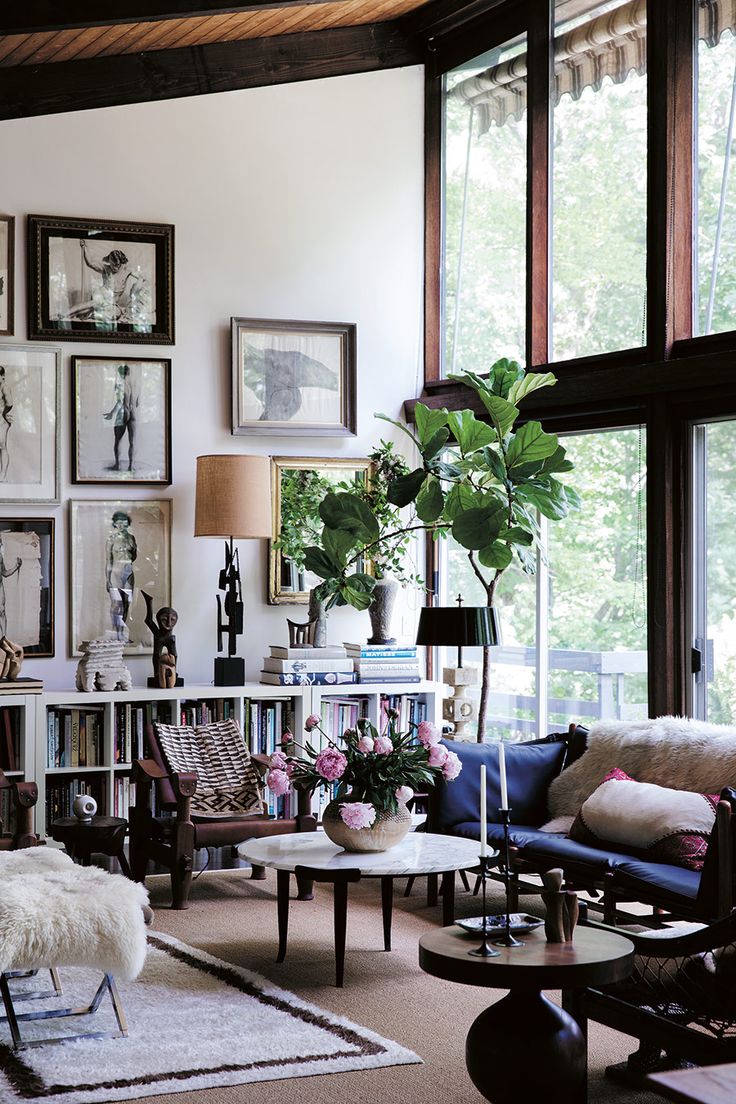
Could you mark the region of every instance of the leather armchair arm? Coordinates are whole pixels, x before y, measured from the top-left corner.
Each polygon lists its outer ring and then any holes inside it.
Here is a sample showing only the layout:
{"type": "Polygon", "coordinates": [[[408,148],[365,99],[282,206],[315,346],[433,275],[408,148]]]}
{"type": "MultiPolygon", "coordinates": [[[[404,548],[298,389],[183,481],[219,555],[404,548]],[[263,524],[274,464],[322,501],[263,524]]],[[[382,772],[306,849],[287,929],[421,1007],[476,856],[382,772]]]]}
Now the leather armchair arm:
{"type": "Polygon", "coordinates": [[[700,925],[694,930],[681,934],[665,935],[661,932],[653,933],[633,933],[625,929],[588,920],[586,926],[625,936],[632,942],[636,953],[645,957],[661,959],[677,958],[712,950],[736,941],[736,910],[729,916],[711,924],[700,925]]]}

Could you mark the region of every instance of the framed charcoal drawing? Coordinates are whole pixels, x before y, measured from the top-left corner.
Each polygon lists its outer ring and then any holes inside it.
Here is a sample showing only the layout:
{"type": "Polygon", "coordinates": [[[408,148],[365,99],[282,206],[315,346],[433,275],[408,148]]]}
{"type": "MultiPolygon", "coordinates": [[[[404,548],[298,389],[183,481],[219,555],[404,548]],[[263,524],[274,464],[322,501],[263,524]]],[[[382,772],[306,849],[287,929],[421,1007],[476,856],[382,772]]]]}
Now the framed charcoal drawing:
{"type": "Polygon", "coordinates": [[[152,596],[155,609],[171,604],[171,501],[167,499],[151,500],[124,500],[71,500],[70,505],[69,542],[70,584],[70,651],[73,656],[81,655],[80,646],[84,640],[103,638],[123,641],[125,655],[152,654],[152,636],[145,624],[146,610],[143,592],[152,596]]]}
{"type": "Polygon", "coordinates": [[[356,434],[356,325],[352,323],[334,323],[231,318],[233,434],[245,434],[339,436],[356,434]]]}
{"type": "Polygon", "coordinates": [[[59,340],[165,344],[174,343],[174,229],[172,225],[86,219],[75,219],[28,215],[29,339],[53,337],[59,340]]]}
{"type": "Polygon", "coordinates": [[[58,348],[0,344],[0,503],[58,504],[60,375],[61,352],[58,348]]]}
{"type": "Polygon", "coordinates": [[[0,336],[12,336],[14,332],[14,257],[15,221],[14,216],[0,215],[0,336]]]}
{"type": "Polygon", "coordinates": [[[8,639],[22,646],[26,656],[41,658],[53,657],[55,651],[54,628],[54,570],[55,556],[54,545],[55,527],[53,518],[0,517],[0,635],[7,635],[8,639]]]}
{"type": "Polygon", "coordinates": [[[125,483],[131,485],[167,485],[171,483],[171,404],[170,387],[171,361],[167,359],[73,356],[72,361],[72,482],[76,484],[125,483]]]}

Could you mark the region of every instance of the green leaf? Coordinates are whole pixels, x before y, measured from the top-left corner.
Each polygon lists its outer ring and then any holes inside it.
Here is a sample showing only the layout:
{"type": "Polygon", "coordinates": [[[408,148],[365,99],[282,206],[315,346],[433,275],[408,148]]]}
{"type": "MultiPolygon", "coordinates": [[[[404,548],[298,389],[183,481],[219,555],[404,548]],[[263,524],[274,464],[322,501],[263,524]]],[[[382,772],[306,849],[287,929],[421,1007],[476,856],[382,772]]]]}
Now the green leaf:
{"type": "Polygon", "coordinates": [[[363,591],[367,593],[372,593],[376,585],[376,579],[373,577],[363,572],[356,572],[349,577],[350,586],[355,589],[363,591]]]}
{"type": "Polygon", "coordinates": [[[435,470],[440,477],[446,479],[458,479],[463,473],[462,467],[458,464],[439,461],[435,466],[435,470]]]}
{"type": "Polygon", "coordinates": [[[512,558],[512,551],[510,547],[501,541],[496,541],[479,551],[478,558],[479,562],[485,567],[502,571],[510,565],[512,558]]]}
{"type": "Polygon", "coordinates": [[[305,551],[305,555],[304,559],[305,569],[315,574],[322,579],[329,579],[340,575],[341,571],[341,564],[331,557],[328,553],[318,546],[308,546],[305,551]]]}
{"type": "Polygon", "coordinates": [[[496,540],[503,524],[504,516],[504,508],[494,507],[483,507],[466,510],[457,516],[452,527],[452,534],[456,541],[466,548],[471,550],[485,548],[496,540]]]}
{"type": "Polygon", "coordinates": [[[467,409],[448,413],[447,418],[447,424],[455,437],[463,454],[475,451],[495,441],[496,435],[493,429],[485,423],[477,420],[473,412],[467,409]]]}
{"type": "Polygon", "coordinates": [[[450,375],[449,378],[460,382],[476,391],[491,417],[492,423],[500,438],[504,438],[513,425],[519,413],[517,408],[492,390],[487,381],[470,372],[457,375],[450,375]]]}
{"type": "Polygon", "coordinates": [[[356,543],[355,535],[345,530],[337,530],[324,527],[322,534],[322,542],[325,552],[330,559],[344,568],[346,564],[347,556],[356,543]]]}
{"type": "Polygon", "coordinates": [[[518,493],[526,499],[546,517],[552,520],[560,520],[566,516],[568,512],[567,500],[551,489],[530,484],[520,488],[518,493]]]}
{"type": "Polygon", "coordinates": [[[523,377],[516,380],[512,385],[508,394],[509,401],[517,404],[529,394],[538,389],[555,385],[557,381],[553,373],[547,372],[545,373],[526,373],[523,377]]]}
{"type": "Polygon", "coordinates": [[[372,595],[364,590],[351,585],[352,577],[341,588],[337,604],[348,604],[357,610],[361,611],[369,608],[373,600],[372,595]]]}
{"type": "Polygon", "coordinates": [[[507,475],[503,459],[497,450],[487,447],[482,450],[482,456],[486,465],[490,470],[497,480],[503,483],[506,479],[507,475]]]}
{"type": "Polygon", "coordinates": [[[509,468],[526,463],[542,459],[552,455],[558,447],[558,439],[556,435],[545,433],[538,421],[530,421],[520,427],[509,444],[506,455],[507,464],[509,468]]]}
{"type": "Polygon", "coordinates": [[[327,494],[320,505],[320,516],[327,527],[331,529],[341,529],[353,534],[361,541],[367,544],[379,538],[379,525],[368,505],[355,495],[346,493],[327,494]]]}
{"type": "Polygon", "coordinates": [[[560,473],[570,471],[574,469],[574,464],[570,461],[566,459],[566,449],[560,444],[555,452],[550,456],[545,459],[540,469],[541,472],[548,473],[560,473]]]}
{"type": "Polygon", "coordinates": [[[419,441],[415,435],[409,430],[405,423],[401,422],[381,413],[374,413],[374,418],[385,421],[399,429],[407,435],[411,439],[415,446],[419,449],[420,445],[419,441]]]}
{"type": "Polygon", "coordinates": [[[478,496],[468,484],[456,484],[451,489],[447,495],[445,501],[444,513],[446,518],[451,522],[462,512],[473,508],[478,496]]]}
{"type": "Polygon", "coordinates": [[[420,520],[426,523],[430,523],[436,520],[442,513],[444,505],[444,498],[439,480],[434,475],[428,475],[416,499],[416,512],[420,520]]]}
{"type": "Polygon", "coordinates": [[[437,409],[431,409],[417,401],[414,410],[414,417],[421,449],[436,435],[442,427],[446,426],[448,413],[445,408],[437,409]]]}
{"type": "Polygon", "coordinates": [[[441,452],[442,452],[449,438],[449,431],[446,427],[442,427],[431,437],[427,444],[422,446],[422,454],[426,462],[430,461],[441,452]]]}
{"type": "Polygon", "coordinates": [[[400,476],[389,484],[387,491],[387,497],[389,502],[399,507],[405,507],[415,499],[424,481],[426,473],[423,468],[418,468],[406,475],[400,476]]]}
{"type": "Polygon", "coordinates": [[[534,537],[532,532],[520,526],[512,526],[501,533],[501,538],[504,542],[508,542],[517,545],[529,546],[533,544],[534,537]]]}
{"type": "Polygon", "coordinates": [[[492,365],[489,372],[489,381],[492,392],[512,402],[516,401],[511,394],[514,384],[524,377],[524,369],[515,361],[505,358],[501,358],[492,365]]]}

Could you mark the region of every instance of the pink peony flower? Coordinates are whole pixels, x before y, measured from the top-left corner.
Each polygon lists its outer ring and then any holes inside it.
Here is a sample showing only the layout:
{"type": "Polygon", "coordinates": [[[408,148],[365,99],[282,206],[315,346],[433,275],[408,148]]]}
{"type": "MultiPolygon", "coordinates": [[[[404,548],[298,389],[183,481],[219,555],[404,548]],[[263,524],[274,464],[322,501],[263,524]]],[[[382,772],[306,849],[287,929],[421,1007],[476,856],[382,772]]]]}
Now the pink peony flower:
{"type": "Polygon", "coordinates": [[[347,742],[356,740],[358,735],[356,729],[346,729],[343,734],[343,739],[347,742]]]}
{"type": "Polygon", "coordinates": [[[414,790],[408,786],[401,786],[396,789],[395,794],[397,801],[401,804],[405,804],[412,798],[414,790]]]}
{"type": "Polygon", "coordinates": [[[319,753],[315,762],[315,768],[320,775],[327,781],[334,781],[342,776],[347,766],[347,760],[344,754],[333,748],[329,747],[319,753]]]}
{"type": "Polygon", "coordinates": [[[284,730],[281,738],[281,742],[282,746],[286,746],[293,742],[294,738],[292,733],[288,728],[284,730]]]}
{"type": "Polygon", "coordinates": [[[273,794],[277,796],[282,796],[289,792],[290,786],[289,778],[285,770],[279,769],[271,769],[266,776],[266,784],[273,794]]]}
{"type": "Polygon", "coordinates": [[[394,750],[392,741],[386,735],[381,735],[376,738],[373,749],[377,755],[388,755],[394,750]]]}
{"type": "Polygon", "coordinates": [[[269,763],[272,769],[285,770],[287,765],[287,758],[283,752],[277,750],[271,755],[269,763]]]}
{"type": "Polygon", "coordinates": [[[462,764],[456,753],[452,752],[448,752],[442,767],[443,774],[446,780],[450,781],[457,778],[462,769],[462,764]]]}
{"type": "Polygon", "coordinates": [[[368,754],[374,751],[374,742],[372,737],[364,735],[358,740],[357,747],[360,752],[364,754],[368,754]]]}
{"type": "Polygon", "coordinates": [[[340,816],[344,823],[349,827],[355,829],[360,829],[370,827],[374,822],[376,818],[376,811],[372,804],[365,802],[354,802],[340,804],[340,816]]]}
{"type": "Polygon", "coordinates": [[[417,730],[417,738],[422,745],[427,748],[437,745],[441,738],[441,733],[436,726],[425,720],[420,723],[417,730]]]}
{"type": "Polygon", "coordinates": [[[305,730],[310,733],[312,730],[320,725],[320,718],[317,714],[313,714],[308,716],[305,722],[305,730]]]}
{"type": "Polygon", "coordinates": [[[441,744],[434,744],[429,747],[428,752],[428,765],[431,767],[442,767],[446,760],[449,754],[447,748],[441,744]]]}

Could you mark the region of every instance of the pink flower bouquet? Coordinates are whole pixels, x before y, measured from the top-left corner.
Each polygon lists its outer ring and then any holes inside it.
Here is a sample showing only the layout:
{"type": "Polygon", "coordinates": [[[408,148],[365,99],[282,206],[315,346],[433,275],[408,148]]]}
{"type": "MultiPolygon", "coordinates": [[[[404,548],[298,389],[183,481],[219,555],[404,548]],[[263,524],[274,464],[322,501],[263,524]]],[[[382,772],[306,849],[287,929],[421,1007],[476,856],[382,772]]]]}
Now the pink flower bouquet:
{"type": "Polygon", "coordinates": [[[340,817],[347,826],[358,829],[371,827],[379,814],[394,813],[409,800],[413,792],[424,790],[442,779],[449,781],[457,777],[462,767],[458,756],[439,743],[441,733],[426,720],[406,734],[399,733],[396,727],[397,713],[391,709],[385,731],[381,733],[366,719],[358,720],[357,729],[346,730],[338,746],[324,732],[316,715],[310,715],[305,724],[306,733],[320,732],[324,746],[318,750],[305,740],[302,756],[286,754],[285,750],[274,752],[265,782],[274,794],[281,796],[292,786],[299,786],[312,793],[319,788],[328,789],[340,803],[340,817]]]}

